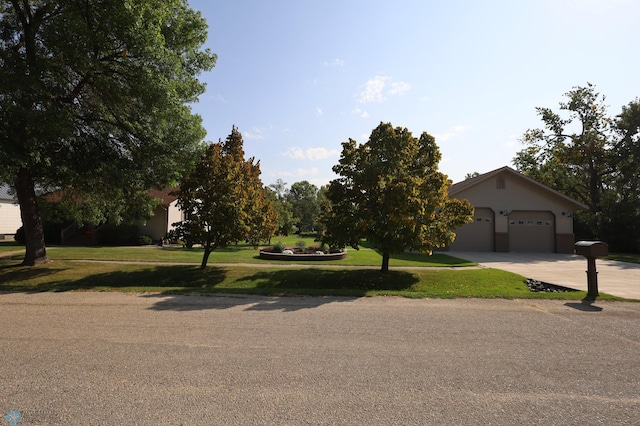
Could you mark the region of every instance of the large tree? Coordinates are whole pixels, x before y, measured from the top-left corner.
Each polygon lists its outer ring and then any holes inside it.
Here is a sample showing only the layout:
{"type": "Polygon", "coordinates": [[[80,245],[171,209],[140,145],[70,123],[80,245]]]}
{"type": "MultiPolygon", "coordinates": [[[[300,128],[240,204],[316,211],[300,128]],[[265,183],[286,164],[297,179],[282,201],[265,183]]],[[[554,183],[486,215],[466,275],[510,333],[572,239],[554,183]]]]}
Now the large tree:
{"type": "Polygon", "coordinates": [[[614,245],[632,247],[640,241],[640,226],[633,226],[640,218],[640,189],[638,177],[640,173],[640,104],[637,99],[623,108],[621,114],[615,117],[609,117],[604,96],[597,92],[593,84],[575,87],[565,94],[566,102],[560,102],[558,113],[549,108],[535,108],[545,127],[526,131],[522,139],[525,148],[518,152],[514,160],[517,169],[531,177],[584,203],[589,207],[589,211],[576,213],[576,232],[579,237],[609,239],[614,245]]]}
{"type": "Polygon", "coordinates": [[[300,232],[306,232],[313,231],[316,217],[319,212],[318,193],[318,187],[305,180],[304,181],[296,182],[292,184],[290,189],[287,193],[287,199],[291,205],[293,215],[297,220],[296,224],[300,232]]]}
{"type": "Polygon", "coordinates": [[[433,137],[425,132],[418,138],[413,137],[409,129],[398,127],[394,128],[391,123],[382,123],[372,131],[367,143],[360,145],[352,139],[342,144],[342,153],[339,162],[332,170],[341,177],[331,181],[326,192],[327,201],[323,206],[321,220],[327,228],[321,240],[336,249],[348,245],[357,249],[363,238],[382,254],[381,272],[388,272],[390,255],[409,249],[430,252],[435,248],[449,245],[455,238],[454,229],[472,220],[473,208],[467,200],[462,201],[448,198],[448,188],[451,183],[447,176],[437,170],[441,155],[433,137]]]}
{"type": "Polygon", "coordinates": [[[198,74],[215,66],[215,55],[202,47],[207,35],[207,26],[200,13],[190,9],[186,0],[65,0],[13,0],[3,2],[0,8],[0,180],[5,180],[14,188],[21,210],[26,242],[26,253],[23,264],[32,265],[47,261],[40,211],[36,196],[37,190],[61,189],[67,200],[84,207],[78,214],[88,220],[122,219],[130,206],[147,206],[152,202],[145,190],[154,186],[162,187],[176,182],[185,166],[189,166],[198,157],[204,132],[199,117],[191,113],[188,103],[196,102],[205,86],[197,80],[198,74]]]}
{"type": "Polygon", "coordinates": [[[279,179],[274,183],[269,185],[268,190],[268,197],[272,200],[272,204],[277,216],[277,232],[281,235],[287,235],[297,229],[295,225],[299,220],[293,216],[293,208],[291,203],[288,199],[288,195],[289,191],[286,187],[287,183],[280,179],[279,179]]]}
{"type": "Polygon", "coordinates": [[[205,268],[211,253],[215,250],[241,240],[248,240],[255,244],[262,239],[268,239],[274,231],[277,218],[267,197],[267,193],[259,177],[260,173],[259,163],[252,158],[245,161],[242,136],[234,126],[232,131],[225,141],[210,145],[201,160],[189,174],[182,180],[178,194],[177,204],[183,212],[185,219],[175,224],[177,236],[192,244],[202,244],[204,251],[201,268],[205,268]]]}

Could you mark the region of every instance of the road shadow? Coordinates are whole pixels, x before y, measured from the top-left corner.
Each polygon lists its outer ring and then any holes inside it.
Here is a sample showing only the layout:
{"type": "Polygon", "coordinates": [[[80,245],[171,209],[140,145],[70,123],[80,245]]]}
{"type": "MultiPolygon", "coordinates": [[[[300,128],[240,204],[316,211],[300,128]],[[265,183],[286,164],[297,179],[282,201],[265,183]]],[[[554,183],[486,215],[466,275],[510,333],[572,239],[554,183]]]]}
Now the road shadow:
{"type": "Polygon", "coordinates": [[[269,312],[273,311],[288,312],[317,308],[323,305],[333,303],[350,302],[358,298],[352,297],[326,296],[271,296],[232,294],[221,294],[183,295],[157,294],[148,294],[141,297],[160,299],[149,309],[156,311],[171,311],[182,312],[208,310],[223,310],[241,307],[246,311],[262,311],[269,312]]]}
{"type": "Polygon", "coordinates": [[[232,283],[227,282],[223,287],[217,287],[205,295],[193,296],[170,294],[149,295],[144,297],[157,297],[161,299],[150,309],[184,311],[210,309],[227,309],[246,305],[246,310],[261,311],[271,311],[278,310],[286,312],[314,308],[329,303],[342,302],[365,296],[371,291],[394,291],[406,289],[419,282],[419,278],[410,272],[393,271],[383,274],[376,270],[329,270],[308,268],[304,269],[257,271],[253,274],[236,278],[232,283]],[[229,293],[222,296],[219,294],[226,291],[229,293]]]}
{"type": "Polygon", "coordinates": [[[569,302],[565,303],[565,306],[571,307],[571,308],[585,312],[601,312],[604,308],[597,306],[593,305],[597,299],[592,297],[588,297],[584,299],[579,303],[575,302],[569,302]]]}

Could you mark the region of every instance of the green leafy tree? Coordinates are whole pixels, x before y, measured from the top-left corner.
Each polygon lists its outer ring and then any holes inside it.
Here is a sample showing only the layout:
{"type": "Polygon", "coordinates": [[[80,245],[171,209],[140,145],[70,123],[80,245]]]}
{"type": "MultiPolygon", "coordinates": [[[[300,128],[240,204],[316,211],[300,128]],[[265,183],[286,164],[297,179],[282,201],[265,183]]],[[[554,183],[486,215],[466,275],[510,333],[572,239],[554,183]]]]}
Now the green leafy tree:
{"type": "Polygon", "coordinates": [[[201,151],[200,143],[205,134],[199,117],[191,113],[188,103],[196,102],[205,87],[197,79],[198,73],[212,69],[216,56],[202,47],[207,35],[207,26],[201,14],[189,8],[186,0],[118,0],[108,1],[86,0],[10,0],[0,4],[0,180],[5,180],[14,188],[20,205],[26,240],[26,252],[23,264],[32,265],[48,261],[43,235],[42,219],[35,190],[62,189],[67,205],[76,207],[75,218],[96,222],[109,218],[117,221],[126,218],[132,205],[139,212],[150,212],[153,201],[145,192],[152,186],[164,187],[176,182],[184,169],[194,162],[201,151]]]}
{"type": "Polygon", "coordinates": [[[298,219],[297,226],[301,232],[307,232],[312,231],[320,208],[318,200],[318,188],[314,185],[305,180],[298,182],[292,184],[290,189],[287,194],[287,200],[291,203],[293,216],[298,219]]]}
{"type": "Polygon", "coordinates": [[[320,240],[334,248],[349,246],[358,249],[361,239],[366,239],[374,248],[382,253],[382,272],[388,272],[390,255],[409,249],[431,252],[433,248],[446,246],[455,239],[454,229],[472,220],[473,208],[467,200],[462,201],[448,198],[448,188],[451,182],[437,169],[441,156],[434,137],[425,132],[418,138],[413,137],[407,128],[394,127],[389,123],[381,123],[372,132],[367,143],[359,145],[352,139],[342,144],[342,153],[339,162],[332,170],[341,177],[330,182],[326,195],[327,201],[323,206],[321,221],[326,225],[326,232],[320,240]]]}
{"type": "Polygon", "coordinates": [[[295,225],[299,220],[293,216],[292,204],[287,199],[288,191],[286,187],[286,184],[282,179],[278,179],[275,183],[269,185],[268,190],[268,195],[272,201],[272,204],[277,216],[277,228],[276,232],[280,235],[288,235],[297,229],[295,225]]]}
{"type": "Polygon", "coordinates": [[[259,162],[254,163],[254,158],[245,161],[242,136],[234,126],[232,131],[225,141],[210,145],[201,161],[183,180],[177,193],[177,203],[184,214],[185,220],[174,224],[177,237],[183,239],[189,244],[202,244],[204,251],[201,268],[205,268],[211,253],[215,250],[241,240],[248,240],[254,243],[270,236],[274,231],[275,215],[259,177],[260,173],[259,162]]]}
{"type": "Polygon", "coordinates": [[[621,225],[628,222],[635,223],[640,217],[640,188],[638,178],[640,171],[640,105],[637,99],[624,107],[621,114],[612,118],[608,114],[604,96],[596,92],[594,85],[588,84],[583,87],[575,87],[564,95],[567,100],[559,104],[559,113],[547,108],[535,108],[545,127],[527,131],[521,139],[526,148],[517,153],[514,162],[517,169],[530,177],[579,200],[589,207],[589,211],[577,213],[575,217],[576,233],[583,238],[599,238],[609,240],[615,246],[634,247],[640,239],[640,233],[628,232],[636,228],[621,225]]]}

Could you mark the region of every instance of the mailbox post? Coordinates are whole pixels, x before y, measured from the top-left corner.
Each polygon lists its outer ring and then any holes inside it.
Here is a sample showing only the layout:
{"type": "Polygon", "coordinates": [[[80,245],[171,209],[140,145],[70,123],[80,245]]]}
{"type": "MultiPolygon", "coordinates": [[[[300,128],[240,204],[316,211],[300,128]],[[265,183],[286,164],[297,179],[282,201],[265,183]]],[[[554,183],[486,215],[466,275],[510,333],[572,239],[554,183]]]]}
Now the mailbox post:
{"type": "Polygon", "coordinates": [[[595,297],[599,296],[596,265],[596,257],[608,256],[608,246],[606,243],[599,241],[579,241],[574,244],[576,254],[585,256],[587,258],[588,266],[586,273],[587,273],[588,283],[588,297],[595,297]]]}

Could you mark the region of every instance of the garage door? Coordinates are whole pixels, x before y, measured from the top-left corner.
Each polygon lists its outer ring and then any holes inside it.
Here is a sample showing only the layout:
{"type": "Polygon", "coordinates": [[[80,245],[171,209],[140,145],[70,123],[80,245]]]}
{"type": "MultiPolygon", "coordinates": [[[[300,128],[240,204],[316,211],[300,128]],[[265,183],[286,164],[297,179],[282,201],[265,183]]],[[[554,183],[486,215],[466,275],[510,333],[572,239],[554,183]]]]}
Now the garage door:
{"type": "Polygon", "coordinates": [[[550,212],[534,211],[516,211],[509,214],[509,237],[510,251],[515,252],[555,252],[554,235],[555,237],[554,221],[554,217],[550,212]]]}
{"type": "Polygon", "coordinates": [[[494,212],[488,208],[475,208],[473,221],[456,230],[457,235],[455,241],[449,246],[450,250],[465,251],[494,251],[494,235],[495,231],[494,218],[494,212]]]}

